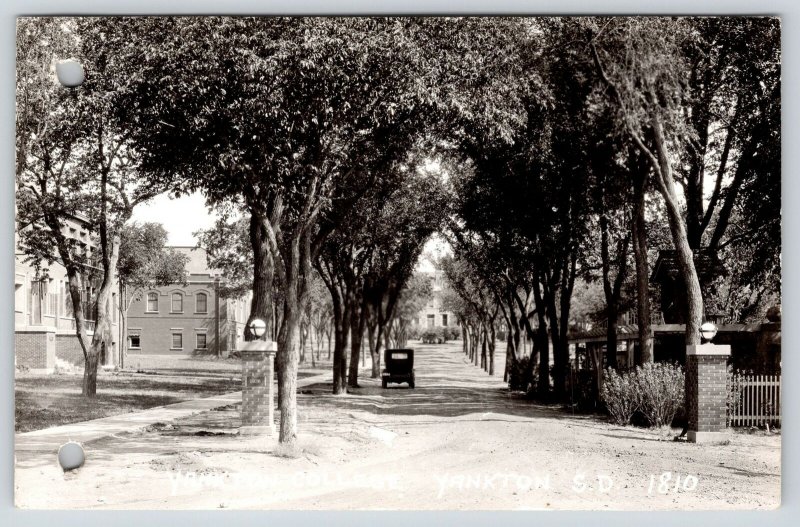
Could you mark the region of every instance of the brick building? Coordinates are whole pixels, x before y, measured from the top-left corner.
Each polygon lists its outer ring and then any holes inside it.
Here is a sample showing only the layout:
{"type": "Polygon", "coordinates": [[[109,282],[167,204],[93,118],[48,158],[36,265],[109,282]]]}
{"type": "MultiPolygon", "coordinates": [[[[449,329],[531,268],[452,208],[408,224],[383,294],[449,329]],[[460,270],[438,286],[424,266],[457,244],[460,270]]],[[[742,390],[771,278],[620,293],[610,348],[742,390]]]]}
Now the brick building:
{"type": "Polygon", "coordinates": [[[443,308],[443,297],[445,282],[446,279],[443,271],[439,270],[434,270],[430,271],[417,271],[421,274],[427,276],[431,280],[432,290],[432,294],[427,304],[417,315],[414,321],[416,325],[426,328],[439,327],[448,327],[457,326],[458,322],[455,315],[451,312],[443,308]]]}
{"type": "MultiPolygon", "coordinates": [[[[48,266],[47,273],[40,273],[29,263],[19,246],[19,237],[15,234],[15,365],[37,372],[52,372],[58,360],[81,366],[85,360],[76,334],[71,300],[68,293],[66,270],[56,262],[48,266]]],[[[63,233],[77,241],[80,248],[89,257],[97,248],[96,239],[84,217],[76,216],[66,222],[63,233]]],[[[117,363],[118,340],[116,336],[110,347],[101,359],[101,365],[112,366],[117,363]]],[[[86,302],[85,311],[89,338],[93,336],[94,318],[94,306],[86,302]]],[[[112,293],[113,308],[112,327],[113,335],[118,336],[118,324],[117,293],[112,293]]],[[[84,293],[84,298],[91,298],[99,284],[91,282],[84,293]]]]}
{"type": "Polygon", "coordinates": [[[128,348],[130,354],[186,354],[227,356],[244,339],[244,327],[249,314],[251,293],[239,298],[226,298],[218,293],[225,277],[217,270],[208,267],[205,249],[195,247],[175,247],[176,250],[186,254],[189,258],[186,268],[188,276],[187,283],[154,288],[144,292],[132,302],[128,314],[128,326],[127,330],[128,348]]]}

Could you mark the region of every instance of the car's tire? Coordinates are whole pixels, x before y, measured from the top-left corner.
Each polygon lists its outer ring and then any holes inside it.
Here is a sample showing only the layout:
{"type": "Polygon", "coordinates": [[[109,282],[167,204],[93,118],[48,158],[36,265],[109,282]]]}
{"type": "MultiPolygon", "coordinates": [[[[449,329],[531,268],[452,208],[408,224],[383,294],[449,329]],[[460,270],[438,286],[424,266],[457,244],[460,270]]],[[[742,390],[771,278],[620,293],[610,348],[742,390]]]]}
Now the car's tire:
{"type": "Polygon", "coordinates": [[[410,389],[414,389],[415,387],[415,383],[412,379],[412,381],[409,381],[409,387],[410,389]]]}
{"type": "Polygon", "coordinates": [[[388,383],[386,379],[383,379],[382,382],[382,388],[386,389],[388,385],[388,383]]]}

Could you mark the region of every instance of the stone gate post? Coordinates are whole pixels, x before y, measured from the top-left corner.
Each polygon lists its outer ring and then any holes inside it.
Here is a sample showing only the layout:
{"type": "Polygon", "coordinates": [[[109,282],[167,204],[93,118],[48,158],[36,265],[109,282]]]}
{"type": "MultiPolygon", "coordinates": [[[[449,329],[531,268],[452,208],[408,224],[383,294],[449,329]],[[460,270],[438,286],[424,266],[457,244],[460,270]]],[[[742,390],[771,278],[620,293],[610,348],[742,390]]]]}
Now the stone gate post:
{"type": "Polygon", "coordinates": [[[727,365],[727,360],[730,354],[730,346],[707,343],[700,345],[688,345],[686,355],[685,397],[688,422],[688,441],[698,443],[710,443],[724,440],[724,431],[726,427],[727,365]]]}

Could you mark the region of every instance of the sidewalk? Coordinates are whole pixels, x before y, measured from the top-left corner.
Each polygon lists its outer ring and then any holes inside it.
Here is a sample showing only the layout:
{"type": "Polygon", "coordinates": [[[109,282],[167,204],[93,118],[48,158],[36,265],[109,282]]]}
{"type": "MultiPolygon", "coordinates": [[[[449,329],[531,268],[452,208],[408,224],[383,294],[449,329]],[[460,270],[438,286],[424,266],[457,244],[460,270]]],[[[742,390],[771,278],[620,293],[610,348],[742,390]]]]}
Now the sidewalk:
{"type": "MultiPolygon", "coordinates": [[[[240,403],[242,399],[242,392],[238,391],[206,398],[200,398],[141,411],[124,414],[28,432],[15,435],[15,452],[56,452],[60,446],[69,441],[75,441],[84,443],[115,434],[135,431],[157,422],[165,423],[224,406],[240,403]]],[[[330,379],[330,374],[326,373],[300,379],[297,383],[298,388],[324,382],[330,379]]]]}

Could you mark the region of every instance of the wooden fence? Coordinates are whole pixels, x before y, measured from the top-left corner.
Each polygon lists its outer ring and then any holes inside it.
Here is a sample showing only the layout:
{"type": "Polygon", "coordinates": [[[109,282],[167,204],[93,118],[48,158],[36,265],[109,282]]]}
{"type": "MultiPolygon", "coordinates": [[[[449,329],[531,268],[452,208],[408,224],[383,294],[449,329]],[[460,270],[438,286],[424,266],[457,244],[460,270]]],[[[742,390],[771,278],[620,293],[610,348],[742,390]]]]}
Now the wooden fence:
{"type": "Polygon", "coordinates": [[[727,424],[732,427],[743,426],[748,426],[781,425],[781,396],[780,391],[781,375],[759,375],[735,373],[728,376],[728,401],[727,424]]]}

